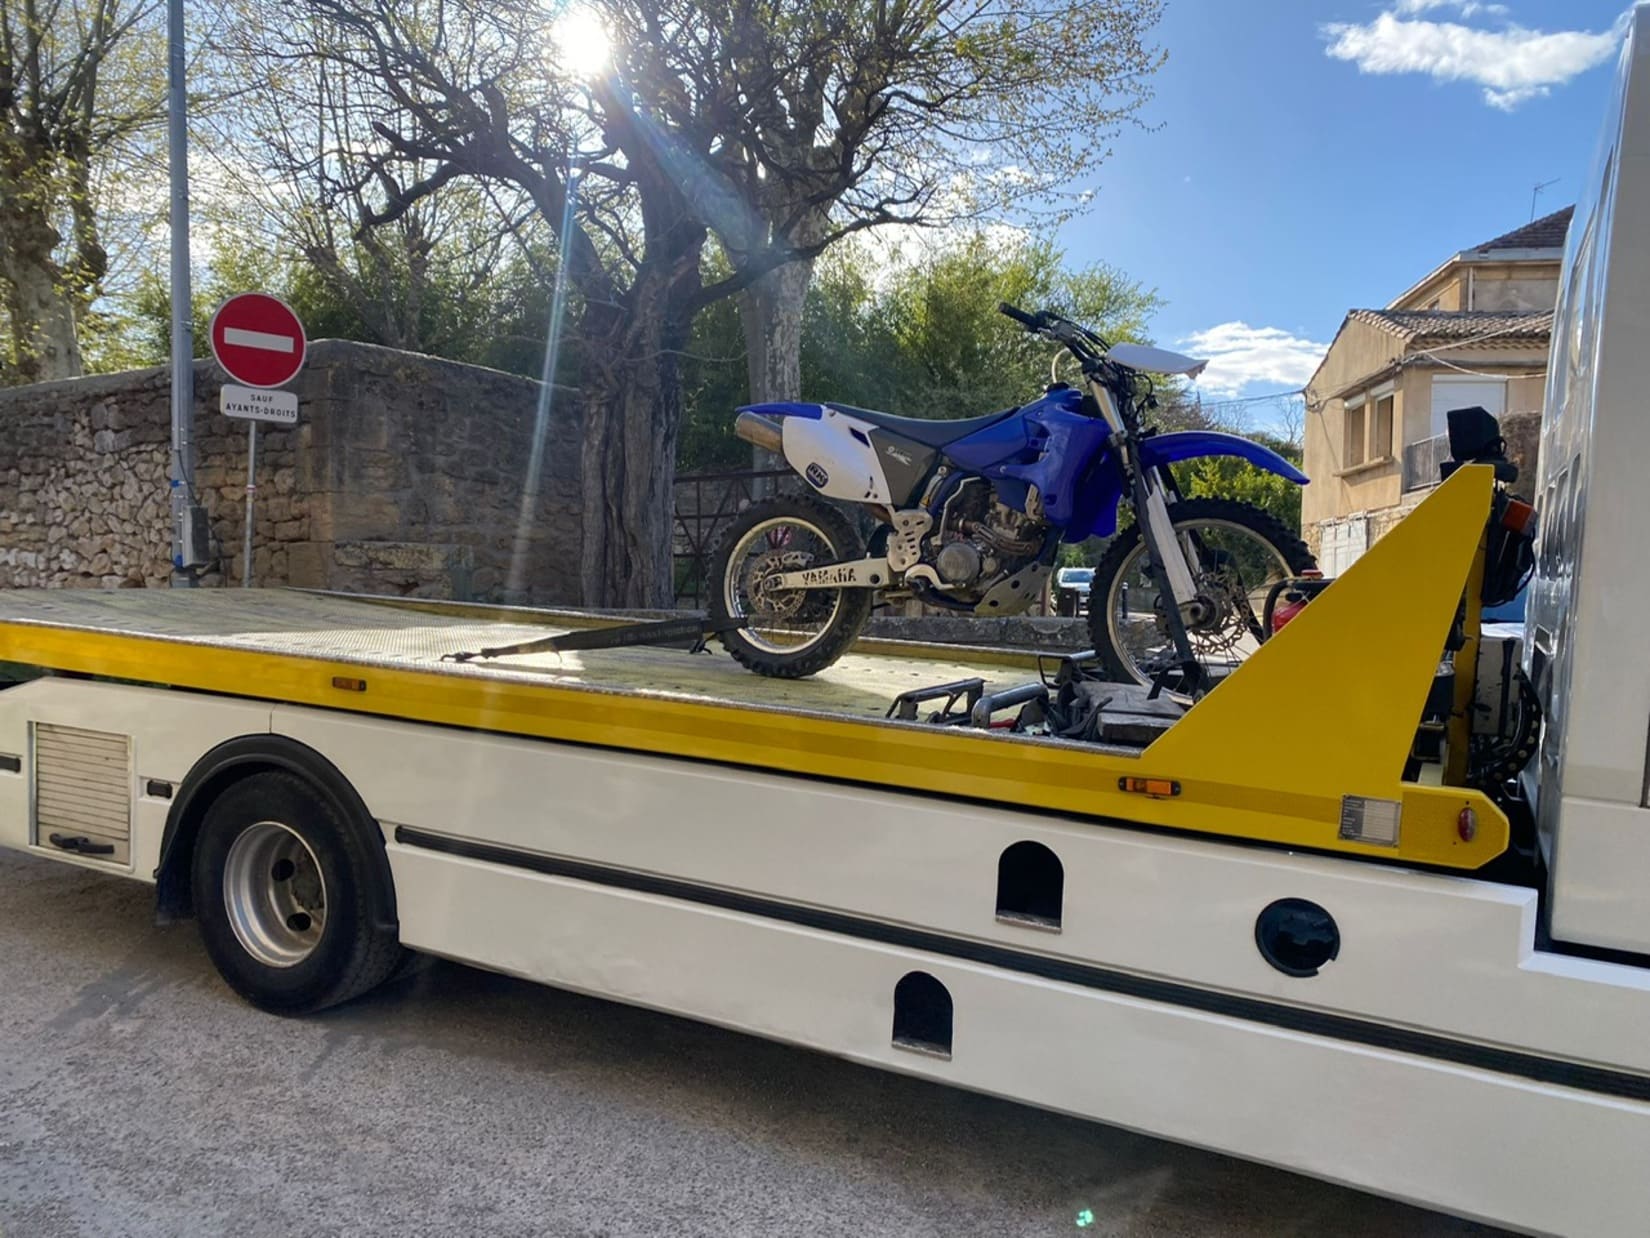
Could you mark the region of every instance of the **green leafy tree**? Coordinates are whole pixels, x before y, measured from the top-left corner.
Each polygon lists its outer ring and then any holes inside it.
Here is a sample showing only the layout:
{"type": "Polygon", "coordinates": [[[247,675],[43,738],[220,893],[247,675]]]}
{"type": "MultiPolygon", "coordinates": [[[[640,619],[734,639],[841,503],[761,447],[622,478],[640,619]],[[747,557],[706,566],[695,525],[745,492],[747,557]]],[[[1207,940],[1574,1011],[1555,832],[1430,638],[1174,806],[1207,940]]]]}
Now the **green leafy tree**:
{"type": "Polygon", "coordinates": [[[142,140],[162,115],[162,57],[156,47],[159,5],[150,0],[0,0],[0,382],[30,382],[77,376],[85,369],[79,330],[110,269],[104,224],[109,203],[133,190],[142,140]]]}
{"type": "Polygon", "coordinates": [[[916,416],[961,417],[1021,404],[1046,383],[1054,349],[999,313],[1002,301],[1032,309],[1055,308],[1113,341],[1145,339],[1147,320],[1161,304],[1155,293],[1103,263],[1077,269],[1066,267],[1062,253],[1050,242],[980,231],[967,236],[960,245],[941,248],[899,272],[878,307],[878,317],[898,344],[902,360],[895,397],[899,411],[916,416]]]}
{"type": "MultiPolygon", "coordinates": [[[[1005,231],[969,231],[950,244],[923,247],[914,258],[892,259],[878,250],[852,246],[835,249],[820,260],[809,294],[801,343],[802,397],[885,409],[906,415],[945,418],[972,416],[1025,403],[1047,383],[1053,348],[1029,336],[997,311],[1002,300],[1036,308],[1056,307],[1116,340],[1144,340],[1149,319],[1161,303],[1154,293],[1108,266],[1068,267],[1060,250],[1045,240],[1005,231]]],[[[692,350],[699,355],[685,402],[681,463],[684,468],[737,467],[750,453],[732,434],[733,407],[747,401],[739,325],[720,307],[697,320],[692,350]]]]}
{"type": "MultiPolygon", "coordinates": [[[[406,348],[406,338],[382,331],[385,320],[412,324],[426,351],[447,358],[539,378],[545,345],[544,322],[548,315],[549,285],[534,264],[516,256],[481,278],[448,265],[439,252],[416,274],[394,267],[374,269],[381,259],[347,247],[343,252],[346,261],[362,260],[363,268],[348,272],[352,283],[374,282],[374,312],[366,314],[332,267],[317,265],[301,254],[266,245],[264,237],[239,237],[221,234],[193,287],[193,339],[196,356],[209,356],[208,322],[219,303],[235,293],[257,290],[275,294],[291,304],[312,339],[334,338],[406,348]]],[[[144,272],[129,295],[110,299],[108,339],[97,368],[107,370],[162,363],[170,352],[170,298],[167,280],[158,270],[144,272]]]]}

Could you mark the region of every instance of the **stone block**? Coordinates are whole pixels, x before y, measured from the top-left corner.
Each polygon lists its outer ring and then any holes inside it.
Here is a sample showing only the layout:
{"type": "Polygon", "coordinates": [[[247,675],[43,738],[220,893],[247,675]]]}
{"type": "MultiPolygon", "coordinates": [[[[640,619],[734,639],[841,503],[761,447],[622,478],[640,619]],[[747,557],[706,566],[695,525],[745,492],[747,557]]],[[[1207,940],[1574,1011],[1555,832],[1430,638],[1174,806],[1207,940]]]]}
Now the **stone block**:
{"type": "Polygon", "coordinates": [[[310,588],[329,588],[329,569],[333,560],[333,547],[330,542],[293,542],[286,546],[287,582],[295,587],[310,588]]]}
{"type": "MultiPolygon", "coordinates": [[[[332,510],[336,540],[342,540],[345,536],[356,539],[369,537],[392,538],[402,532],[404,522],[401,504],[392,496],[351,493],[333,496],[332,510]]],[[[321,535],[318,528],[314,535],[321,535]]]]}

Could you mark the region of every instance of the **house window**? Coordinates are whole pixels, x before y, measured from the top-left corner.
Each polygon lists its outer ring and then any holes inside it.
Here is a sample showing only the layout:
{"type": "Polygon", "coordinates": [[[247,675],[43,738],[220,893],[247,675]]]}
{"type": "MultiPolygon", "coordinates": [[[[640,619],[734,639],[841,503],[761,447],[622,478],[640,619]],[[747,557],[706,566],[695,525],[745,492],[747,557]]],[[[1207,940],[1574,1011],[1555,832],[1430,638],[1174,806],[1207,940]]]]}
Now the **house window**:
{"type": "Polygon", "coordinates": [[[1498,419],[1505,411],[1507,383],[1504,379],[1457,375],[1433,376],[1431,394],[1432,434],[1438,437],[1447,433],[1447,414],[1450,410],[1481,406],[1498,419]]]}
{"type": "Polygon", "coordinates": [[[1393,453],[1393,420],[1395,397],[1391,393],[1376,399],[1372,421],[1369,428],[1369,456],[1371,460],[1390,459],[1393,453]]]}
{"type": "Polygon", "coordinates": [[[1350,469],[1362,465],[1366,459],[1366,408],[1361,398],[1355,405],[1350,402],[1346,404],[1345,421],[1345,438],[1343,458],[1343,468],[1350,469]]]}

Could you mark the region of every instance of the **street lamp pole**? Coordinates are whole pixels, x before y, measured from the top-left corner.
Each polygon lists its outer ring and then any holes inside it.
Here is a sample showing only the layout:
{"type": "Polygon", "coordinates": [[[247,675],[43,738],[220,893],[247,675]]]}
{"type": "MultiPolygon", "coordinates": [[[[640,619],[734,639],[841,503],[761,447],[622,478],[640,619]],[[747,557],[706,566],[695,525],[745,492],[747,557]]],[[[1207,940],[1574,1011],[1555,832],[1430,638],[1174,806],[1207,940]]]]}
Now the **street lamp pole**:
{"type": "Polygon", "coordinates": [[[172,586],[193,588],[197,583],[197,569],[206,562],[207,524],[204,511],[195,500],[195,449],[193,419],[193,353],[189,230],[187,102],[185,84],[184,0],[168,0],[168,130],[170,195],[171,409],[171,451],[169,472],[172,586]]]}

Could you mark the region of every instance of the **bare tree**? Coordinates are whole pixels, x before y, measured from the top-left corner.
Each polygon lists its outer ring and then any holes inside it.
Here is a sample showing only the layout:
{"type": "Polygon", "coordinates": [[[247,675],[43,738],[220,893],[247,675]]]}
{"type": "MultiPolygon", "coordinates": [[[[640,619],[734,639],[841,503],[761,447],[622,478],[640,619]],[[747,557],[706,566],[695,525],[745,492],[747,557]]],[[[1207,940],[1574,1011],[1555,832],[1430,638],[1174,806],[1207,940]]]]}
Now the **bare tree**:
{"type": "Polygon", "coordinates": [[[1281,398],[1277,419],[1277,436],[1298,451],[1303,449],[1305,408],[1303,399],[1293,395],[1281,398]]]}
{"type": "Polygon", "coordinates": [[[1160,14],[1161,0],[847,0],[827,5],[801,0],[594,0],[624,49],[626,72],[651,110],[668,119],[674,133],[697,134],[711,164],[736,192],[703,194],[703,215],[737,273],[752,400],[791,399],[799,396],[801,318],[816,252],[852,230],[889,222],[944,225],[1013,207],[1020,217],[1069,210],[1086,199],[1065,189],[1107,153],[1107,142],[1150,96],[1149,79],[1163,57],[1147,40],[1160,14]]]}
{"type": "MultiPolygon", "coordinates": [[[[1105,127],[1138,106],[1158,56],[1142,42],[1159,0],[1080,4],[1073,0],[876,0],[830,8],[796,0],[745,0],[707,5],[685,0],[598,0],[590,9],[612,40],[611,64],[600,75],[584,79],[537,0],[307,0],[307,10],[337,34],[319,53],[377,95],[366,165],[377,197],[364,216],[369,226],[390,225],[459,178],[512,187],[532,202],[560,239],[563,269],[577,295],[584,537],[580,574],[584,599],[595,604],[656,605],[667,600],[672,473],[681,397],[677,368],[695,313],[720,298],[746,295],[754,322],[772,319],[759,338],[761,390],[795,389],[801,306],[809,260],[843,237],[878,224],[954,216],[979,182],[961,173],[994,151],[1043,152],[1067,179],[1100,153],[1105,127]],[[1054,98],[1069,62],[1104,55],[1115,98],[1107,108],[1054,98]],[[706,244],[714,235],[732,269],[707,280],[706,244]],[[1022,131],[1042,126],[1065,142],[1039,145],[1022,131]],[[1090,120],[1102,137],[1080,145],[1076,131],[1090,120]]],[[[992,179],[996,200],[1045,194],[1058,177],[1008,168],[992,179]]]]}
{"type": "Polygon", "coordinates": [[[135,51],[157,12],[153,0],[0,0],[0,271],[0,308],[7,331],[0,357],[0,381],[29,382],[80,375],[83,367],[77,324],[109,267],[101,238],[98,204],[100,170],[128,141],[160,119],[163,97],[157,73],[161,60],[147,66],[135,51]]]}
{"type": "Polygon", "coordinates": [[[440,168],[425,160],[385,161],[366,154],[378,140],[373,125],[410,122],[386,111],[384,98],[370,81],[362,90],[329,51],[337,37],[332,25],[268,0],[245,0],[212,38],[215,64],[207,89],[213,101],[199,122],[211,139],[203,144],[202,159],[213,163],[214,192],[204,220],[223,240],[247,243],[276,261],[292,263],[300,280],[318,280],[327,302],[355,319],[352,328],[374,343],[415,351],[442,350],[466,316],[434,301],[473,298],[508,264],[533,257],[546,231],[530,199],[513,186],[455,177],[416,199],[393,219],[379,222],[373,211],[433,176],[440,168]]]}

